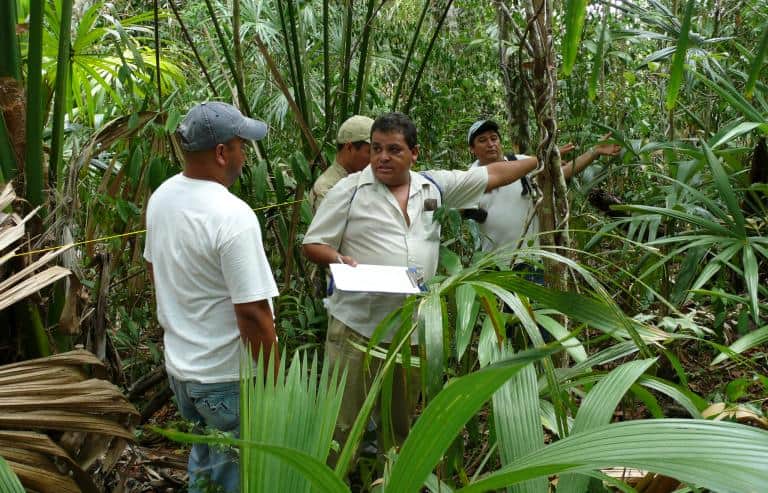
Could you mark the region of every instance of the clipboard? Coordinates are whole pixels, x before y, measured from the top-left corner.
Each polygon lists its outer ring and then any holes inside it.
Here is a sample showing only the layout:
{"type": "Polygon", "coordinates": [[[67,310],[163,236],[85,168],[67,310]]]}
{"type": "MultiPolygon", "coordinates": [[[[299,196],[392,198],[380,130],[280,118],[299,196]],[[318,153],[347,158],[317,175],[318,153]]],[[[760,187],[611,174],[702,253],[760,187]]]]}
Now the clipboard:
{"type": "Polygon", "coordinates": [[[334,263],[329,265],[330,270],[333,277],[334,288],[340,291],[394,294],[416,294],[422,292],[413,270],[403,266],[389,266],[369,264],[359,264],[353,267],[347,264],[334,263]]]}

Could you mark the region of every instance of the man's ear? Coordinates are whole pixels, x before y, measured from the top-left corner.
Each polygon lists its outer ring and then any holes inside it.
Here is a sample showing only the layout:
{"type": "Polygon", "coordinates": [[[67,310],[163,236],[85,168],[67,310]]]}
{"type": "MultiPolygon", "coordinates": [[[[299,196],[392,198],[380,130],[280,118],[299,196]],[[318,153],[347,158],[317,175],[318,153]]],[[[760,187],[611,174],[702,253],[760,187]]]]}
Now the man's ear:
{"type": "Polygon", "coordinates": [[[415,163],[417,159],[419,151],[419,145],[417,144],[411,149],[412,157],[412,163],[415,163]]]}
{"type": "Polygon", "coordinates": [[[226,147],[224,144],[217,144],[214,150],[214,157],[217,163],[221,165],[226,164],[226,159],[225,155],[226,147]]]}

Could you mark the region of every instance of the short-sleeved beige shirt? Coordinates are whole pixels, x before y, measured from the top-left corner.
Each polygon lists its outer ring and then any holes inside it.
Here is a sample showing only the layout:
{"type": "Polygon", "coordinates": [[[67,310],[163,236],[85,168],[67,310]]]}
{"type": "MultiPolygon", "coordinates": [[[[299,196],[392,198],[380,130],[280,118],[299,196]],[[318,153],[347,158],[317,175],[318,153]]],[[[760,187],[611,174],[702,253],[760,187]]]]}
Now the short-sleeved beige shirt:
{"type": "MultiPolygon", "coordinates": [[[[358,263],[415,267],[423,270],[425,280],[431,279],[436,272],[440,245],[440,224],[433,221],[434,211],[424,209],[426,199],[437,199],[440,203],[441,193],[432,182],[419,173],[412,172],[407,210],[410,221],[408,225],[396,199],[385,185],[377,181],[369,165],[363,171],[349,175],[330,190],[319,208],[303,240],[304,244],[324,244],[336,249],[343,255],[353,257],[358,263]]],[[[328,300],[328,313],[365,337],[370,337],[378,324],[391,312],[401,306],[405,297],[401,295],[343,292],[335,291],[328,300]]],[[[427,173],[442,191],[442,205],[453,208],[465,208],[477,202],[484,192],[488,181],[487,168],[480,167],[469,171],[431,170],[427,173]]],[[[391,334],[383,339],[391,341],[391,334]]]]}
{"type": "Polygon", "coordinates": [[[347,170],[335,160],[332,165],[327,168],[316,180],[310,192],[309,197],[310,204],[313,210],[316,211],[328,192],[335,184],[348,175],[347,170]]]}

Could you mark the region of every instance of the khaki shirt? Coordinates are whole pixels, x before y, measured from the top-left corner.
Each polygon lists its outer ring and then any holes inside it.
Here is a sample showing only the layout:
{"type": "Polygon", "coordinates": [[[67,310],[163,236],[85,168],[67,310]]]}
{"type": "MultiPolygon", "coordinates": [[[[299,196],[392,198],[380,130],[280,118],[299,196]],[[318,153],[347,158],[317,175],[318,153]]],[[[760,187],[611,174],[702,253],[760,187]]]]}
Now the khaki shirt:
{"type": "Polygon", "coordinates": [[[309,200],[313,211],[316,211],[328,192],[335,184],[348,175],[348,173],[344,167],[335,160],[332,165],[327,168],[316,180],[309,194],[309,200]]]}
{"type": "MultiPolygon", "coordinates": [[[[436,199],[440,204],[440,193],[433,183],[419,173],[412,172],[407,210],[410,221],[409,226],[395,198],[386,186],[376,180],[369,165],[363,171],[344,178],[329,192],[319,208],[303,240],[304,244],[326,244],[337,250],[343,255],[353,257],[358,263],[413,267],[423,270],[425,282],[433,277],[437,269],[440,241],[440,224],[433,221],[434,211],[424,210],[425,199],[436,199]]],[[[341,292],[336,290],[328,300],[328,313],[365,337],[370,337],[376,327],[388,314],[402,305],[405,295],[341,292]]],[[[470,171],[433,170],[426,172],[442,189],[442,205],[453,208],[465,208],[477,202],[484,192],[488,181],[487,168],[481,167],[470,171]]],[[[387,334],[383,341],[389,342],[393,334],[387,334]]]]}

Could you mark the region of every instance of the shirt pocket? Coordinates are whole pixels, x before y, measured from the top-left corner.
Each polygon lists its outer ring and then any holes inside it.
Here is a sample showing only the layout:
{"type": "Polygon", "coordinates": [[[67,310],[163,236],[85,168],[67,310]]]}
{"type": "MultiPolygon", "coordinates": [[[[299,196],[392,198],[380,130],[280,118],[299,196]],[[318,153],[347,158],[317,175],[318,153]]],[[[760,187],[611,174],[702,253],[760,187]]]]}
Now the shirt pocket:
{"type": "Polygon", "coordinates": [[[424,211],[422,214],[422,238],[427,241],[440,241],[440,226],[439,222],[436,222],[434,217],[435,211],[424,211]]]}

